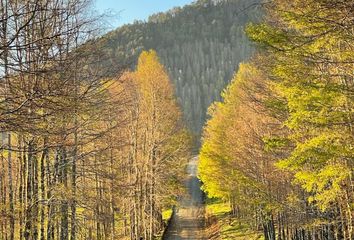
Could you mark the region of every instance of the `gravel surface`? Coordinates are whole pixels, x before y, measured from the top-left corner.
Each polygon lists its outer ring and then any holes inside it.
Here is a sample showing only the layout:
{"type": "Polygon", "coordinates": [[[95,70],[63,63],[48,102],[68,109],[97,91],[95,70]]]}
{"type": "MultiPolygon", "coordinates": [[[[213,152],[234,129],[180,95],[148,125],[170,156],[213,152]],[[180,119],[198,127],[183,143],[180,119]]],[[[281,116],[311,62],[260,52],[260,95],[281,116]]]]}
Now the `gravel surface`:
{"type": "Polygon", "coordinates": [[[197,167],[198,161],[197,156],[190,161],[188,165],[187,172],[189,176],[186,182],[186,186],[188,190],[188,194],[180,200],[180,207],[177,209],[173,219],[172,220],[165,238],[165,240],[200,240],[204,239],[204,232],[203,228],[204,224],[204,214],[203,195],[200,189],[200,183],[197,177],[197,167]]]}

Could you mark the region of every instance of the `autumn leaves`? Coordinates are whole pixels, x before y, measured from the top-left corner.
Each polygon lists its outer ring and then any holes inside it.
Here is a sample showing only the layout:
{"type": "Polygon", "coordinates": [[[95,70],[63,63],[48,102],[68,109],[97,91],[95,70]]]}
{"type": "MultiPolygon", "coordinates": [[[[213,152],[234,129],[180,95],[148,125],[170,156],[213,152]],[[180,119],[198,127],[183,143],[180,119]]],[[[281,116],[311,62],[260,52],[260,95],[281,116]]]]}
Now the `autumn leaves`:
{"type": "Polygon", "coordinates": [[[132,104],[126,111],[130,119],[124,131],[129,144],[124,149],[122,153],[125,157],[122,163],[128,171],[125,172],[127,188],[123,191],[126,192],[120,196],[125,212],[124,218],[128,218],[129,224],[128,229],[131,239],[136,239],[142,235],[145,239],[152,239],[163,229],[162,210],[171,207],[175,196],[181,193],[182,183],[184,167],[189,157],[189,150],[191,146],[191,139],[182,122],[182,116],[174,96],[174,92],[168,76],[164,68],[159,62],[156,52],[151,50],[140,55],[136,71],[127,73],[122,78],[122,84],[129,84],[132,104]]]}

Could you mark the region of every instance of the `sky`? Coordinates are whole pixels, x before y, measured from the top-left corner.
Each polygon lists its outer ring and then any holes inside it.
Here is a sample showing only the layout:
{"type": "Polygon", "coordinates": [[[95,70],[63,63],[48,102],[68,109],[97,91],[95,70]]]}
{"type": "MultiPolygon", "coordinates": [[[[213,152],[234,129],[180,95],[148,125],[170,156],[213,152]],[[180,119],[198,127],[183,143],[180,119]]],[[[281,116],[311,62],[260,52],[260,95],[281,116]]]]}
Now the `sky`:
{"type": "Polygon", "coordinates": [[[108,12],[112,12],[113,16],[109,18],[109,24],[113,26],[110,27],[114,28],[125,24],[134,22],[134,20],[145,20],[151,15],[158,12],[163,12],[172,8],[176,6],[182,6],[190,3],[195,0],[94,0],[94,4],[95,10],[101,13],[108,12]]]}

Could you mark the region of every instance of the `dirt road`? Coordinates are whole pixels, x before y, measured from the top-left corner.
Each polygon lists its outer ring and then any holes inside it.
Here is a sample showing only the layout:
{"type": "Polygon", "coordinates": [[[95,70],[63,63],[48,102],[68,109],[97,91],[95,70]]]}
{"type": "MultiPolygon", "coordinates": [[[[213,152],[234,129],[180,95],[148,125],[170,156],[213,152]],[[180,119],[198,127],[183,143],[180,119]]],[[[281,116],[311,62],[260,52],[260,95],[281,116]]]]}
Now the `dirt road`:
{"type": "Polygon", "coordinates": [[[179,208],[176,210],[176,214],[172,220],[167,233],[165,240],[201,240],[205,239],[204,236],[203,225],[204,227],[204,218],[203,195],[200,189],[200,183],[197,177],[197,161],[199,160],[195,156],[188,165],[187,172],[189,176],[186,182],[186,186],[188,190],[188,194],[181,199],[179,208]]]}

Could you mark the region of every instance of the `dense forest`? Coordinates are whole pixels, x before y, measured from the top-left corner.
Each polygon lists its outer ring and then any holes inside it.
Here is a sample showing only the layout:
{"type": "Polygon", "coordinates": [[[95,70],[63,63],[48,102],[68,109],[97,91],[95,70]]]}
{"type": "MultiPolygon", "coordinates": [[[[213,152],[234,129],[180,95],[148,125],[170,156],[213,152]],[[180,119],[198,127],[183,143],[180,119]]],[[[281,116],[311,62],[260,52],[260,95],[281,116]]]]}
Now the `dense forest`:
{"type": "Polygon", "coordinates": [[[189,127],[195,134],[199,135],[206,118],[206,112],[209,105],[216,100],[220,100],[220,93],[230,80],[239,63],[250,58],[252,51],[251,44],[244,31],[246,24],[251,21],[257,21],[261,14],[259,0],[225,0],[221,1],[211,0],[201,0],[181,8],[175,8],[165,13],[161,13],[151,16],[147,22],[139,22],[121,27],[105,35],[100,46],[110,58],[103,64],[110,65],[115,61],[130,66],[134,66],[141,51],[152,49],[156,50],[162,62],[165,66],[176,88],[176,95],[184,113],[185,119],[189,127]]]}
{"type": "Polygon", "coordinates": [[[231,206],[231,215],[240,221],[246,222],[255,230],[263,230],[264,239],[271,240],[280,239],[330,240],[353,239],[353,205],[354,201],[353,180],[354,158],[353,153],[353,58],[354,44],[353,33],[354,27],[353,16],[354,2],[338,0],[314,0],[300,1],[273,0],[265,4],[266,14],[265,21],[259,24],[250,24],[247,28],[248,36],[259,45],[258,51],[251,61],[242,64],[231,83],[223,92],[223,100],[215,103],[209,108],[210,119],[204,130],[199,169],[203,187],[210,197],[219,198],[229,201],[231,206]]]}

